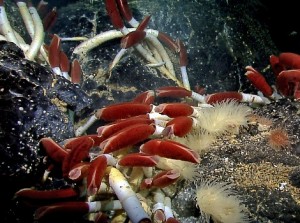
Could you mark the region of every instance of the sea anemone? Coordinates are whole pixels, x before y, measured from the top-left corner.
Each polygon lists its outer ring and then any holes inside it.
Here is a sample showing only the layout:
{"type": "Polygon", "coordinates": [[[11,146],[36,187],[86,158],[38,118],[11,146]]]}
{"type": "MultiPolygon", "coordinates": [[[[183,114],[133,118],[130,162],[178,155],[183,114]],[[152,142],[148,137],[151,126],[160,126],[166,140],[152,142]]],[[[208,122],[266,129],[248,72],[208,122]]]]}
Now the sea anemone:
{"type": "Polygon", "coordinates": [[[192,131],[192,132],[184,137],[177,137],[173,138],[173,140],[178,142],[187,146],[191,149],[200,154],[200,155],[208,151],[209,150],[212,143],[215,142],[216,138],[215,135],[209,133],[205,131],[192,131]]]}
{"type": "Polygon", "coordinates": [[[290,144],[289,138],[286,130],[285,130],[281,128],[276,128],[272,130],[269,133],[268,139],[268,143],[272,148],[276,149],[285,148],[289,146],[290,144]]]}
{"type": "Polygon", "coordinates": [[[197,205],[199,206],[200,210],[202,216],[204,216],[206,222],[209,223],[211,217],[215,222],[230,223],[245,223],[249,221],[245,213],[245,207],[241,203],[240,199],[236,192],[231,189],[232,185],[224,183],[219,183],[215,181],[202,181],[196,192],[197,205]]]}
{"type": "Polygon", "coordinates": [[[215,104],[214,107],[201,109],[199,112],[199,117],[197,118],[198,122],[198,126],[209,133],[215,135],[220,135],[226,132],[234,132],[236,133],[240,126],[247,126],[247,115],[249,115],[252,110],[248,107],[231,100],[232,101],[227,101],[215,104]]]}
{"type": "Polygon", "coordinates": [[[167,170],[175,170],[179,172],[180,173],[180,177],[183,179],[191,181],[196,179],[200,177],[200,173],[197,170],[196,164],[184,161],[171,159],[164,158],[160,157],[157,166],[159,168],[167,170]]]}

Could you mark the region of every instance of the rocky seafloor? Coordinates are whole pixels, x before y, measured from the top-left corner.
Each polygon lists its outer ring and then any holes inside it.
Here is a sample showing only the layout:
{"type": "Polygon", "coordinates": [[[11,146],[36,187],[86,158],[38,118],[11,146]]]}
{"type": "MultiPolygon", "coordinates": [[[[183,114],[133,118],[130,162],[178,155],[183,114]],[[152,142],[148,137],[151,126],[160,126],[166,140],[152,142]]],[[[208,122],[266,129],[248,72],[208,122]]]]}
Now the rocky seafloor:
{"type": "Polygon", "coordinates": [[[208,152],[201,156],[202,160],[199,166],[199,170],[201,174],[201,178],[192,183],[185,183],[183,188],[175,197],[175,204],[180,204],[185,203],[184,207],[180,205],[175,205],[184,218],[179,218],[184,222],[201,222],[196,216],[191,218],[189,210],[193,210],[194,216],[197,212],[194,197],[195,191],[203,179],[212,179],[221,182],[231,182],[244,202],[253,222],[299,222],[300,216],[300,209],[299,168],[300,155],[299,146],[299,114],[297,102],[292,102],[286,99],[255,109],[254,113],[262,117],[269,119],[273,122],[266,124],[253,123],[240,130],[240,134],[233,136],[223,137],[215,142],[208,152]],[[275,128],[282,128],[286,130],[291,144],[285,148],[272,148],[269,142],[269,131],[275,128]]]}

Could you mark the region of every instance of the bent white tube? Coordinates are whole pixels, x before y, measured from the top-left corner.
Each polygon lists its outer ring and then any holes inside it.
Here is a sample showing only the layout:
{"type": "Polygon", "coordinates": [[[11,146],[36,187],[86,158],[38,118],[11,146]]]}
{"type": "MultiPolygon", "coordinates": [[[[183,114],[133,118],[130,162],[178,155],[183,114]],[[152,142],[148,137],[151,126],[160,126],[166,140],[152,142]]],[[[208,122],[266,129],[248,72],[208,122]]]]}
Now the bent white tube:
{"type": "Polygon", "coordinates": [[[28,33],[32,39],[34,36],[34,25],[33,20],[31,16],[26,3],[21,1],[18,1],[17,4],[18,7],[24,23],[28,33]]]}
{"type": "Polygon", "coordinates": [[[124,37],[121,31],[115,30],[111,30],[109,31],[103,32],[83,42],[76,47],[73,52],[75,54],[84,55],[89,51],[94,48],[104,43],[113,39],[124,37]]]}
{"type": "Polygon", "coordinates": [[[42,45],[44,40],[44,29],[43,24],[35,7],[31,6],[28,9],[33,21],[34,25],[34,35],[32,41],[28,50],[26,53],[27,58],[30,60],[34,60],[42,45]]]}
{"type": "MultiPolygon", "coordinates": [[[[128,29],[123,29],[120,31],[116,30],[112,30],[101,33],[92,38],[85,41],[80,44],[74,49],[73,53],[76,54],[83,56],[89,51],[94,48],[106,42],[116,38],[120,38],[132,31],[137,30],[134,28],[130,28],[128,29]]],[[[142,47],[143,46],[139,44],[133,47],[146,59],[146,60],[152,64],[156,64],[159,63],[147,50],[142,47]]],[[[181,82],[167,69],[164,67],[158,67],[158,69],[170,79],[174,81],[178,86],[183,86],[181,82]]],[[[156,33],[152,29],[150,32],[156,33]]],[[[148,30],[145,31],[148,33],[148,30]]]]}
{"type": "Polygon", "coordinates": [[[170,73],[175,77],[175,71],[172,63],[169,56],[166,51],[162,44],[161,44],[157,38],[157,36],[155,36],[152,34],[148,32],[145,33],[147,33],[146,37],[146,41],[147,40],[155,47],[162,58],[163,60],[166,64],[165,64],[170,73]]]}
{"type": "Polygon", "coordinates": [[[122,48],[117,54],[114,59],[109,68],[109,71],[111,71],[116,65],[120,60],[125,53],[126,53],[127,49],[122,48]]]}
{"type": "Polygon", "coordinates": [[[131,188],[131,187],[121,172],[115,168],[109,168],[109,183],[122,205],[132,223],[138,223],[144,220],[149,221],[150,223],[150,218],[145,211],[142,206],[134,191],[131,188]]]}
{"type": "Polygon", "coordinates": [[[0,5],[0,29],[1,33],[5,36],[6,40],[14,43],[19,46],[19,43],[9,22],[7,16],[5,9],[3,5],[0,5]]]}
{"type": "MultiPolygon", "coordinates": [[[[123,37],[124,35],[121,31],[114,29],[115,30],[111,30],[103,32],[83,42],[76,47],[73,52],[75,54],[81,55],[85,55],[87,52],[96,47],[106,42],[114,39],[123,37]]],[[[158,31],[156,34],[155,31],[156,30],[148,29],[146,30],[147,34],[148,32],[152,34],[153,35],[158,35],[158,31]]],[[[129,27],[128,32],[134,31],[137,29],[135,28],[130,28],[129,27]]]]}

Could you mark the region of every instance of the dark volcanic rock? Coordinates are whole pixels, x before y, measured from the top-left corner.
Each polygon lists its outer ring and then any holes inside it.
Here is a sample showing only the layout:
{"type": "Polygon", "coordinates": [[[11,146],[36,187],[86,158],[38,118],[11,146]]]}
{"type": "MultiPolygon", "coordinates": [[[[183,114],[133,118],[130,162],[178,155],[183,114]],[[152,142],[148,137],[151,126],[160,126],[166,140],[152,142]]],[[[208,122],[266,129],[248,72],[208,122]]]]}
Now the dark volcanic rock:
{"type": "Polygon", "coordinates": [[[50,137],[58,141],[74,136],[74,128],[72,123],[67,114],[60,109],[66,109],[74,111],[78,116],[89,106],[91,101],[88,97],[79,87],[64,79],[56,76],[48,69],[34,62],[26,60],[22,51],[12,43],[2,41],[0,44],[0,111],[1,115],[0,134],[0,179],[2,183],[1,198],[4,202],[9,202],[15,191],[21,188],[32,186],[32,183],[40,179],[45,169],[42,159],[45,154],[39,150],[38,141],[43,137],[50,137]]]}
{"type": "Polygon", "coordinates": [[[1,91],[0,95],[2,120],[1,125],[1,159],[1,176],[10,176],[35,173],[40,164],[37,143],[40,138],[48,136],[53,138],[54,140],[61,141],[74,135],[74,131],[72,123],[69,119],[67,114],[59,109],[68,109],[73,111],[78,115],[90,104],[90,100],[82,90],[77,86],[66,80],[61,77],[54,76],[50,70],[38,64],[25,59],[22,51],[13,44],[5,42],[0,42],[0,69],[1,91]]]}

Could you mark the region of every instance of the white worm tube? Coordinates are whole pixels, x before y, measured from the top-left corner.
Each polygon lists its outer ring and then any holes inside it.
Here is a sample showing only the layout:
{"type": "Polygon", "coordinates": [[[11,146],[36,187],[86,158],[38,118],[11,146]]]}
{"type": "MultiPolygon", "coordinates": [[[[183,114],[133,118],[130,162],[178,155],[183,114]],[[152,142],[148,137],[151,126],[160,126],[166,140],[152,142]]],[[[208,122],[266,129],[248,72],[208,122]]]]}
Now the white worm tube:
{"type": "Polygon", "coordinates": [[[157,189],[154,193],[153,191],[154,196],[153,198],[155,202],[154,206],[153,204],[153,208],[152,212],[154,213],[154,218],[161,221],[165,221],[166,218],[164,212],[165,207],[164,202],[165,195],[163,193],[160,189],[157,189]],[[162,218],[164,219],[161,219],[162,218]]]}
{"type": "Polygon", "coordinates": [[[76,54],[84,56],[87,52],[96,47],[104,43],[113,39],[124,37],[121,31],[115,30],[111,30],[109,31],[103,32],[85,41],[80,44],[74,49],[73,53],[76,54]]]}
{"type": "Polygon", "coordinates": [[[241,101],[241,102],[245,102],[257,104],[269,104],[270,102],[270,100],[268,98],[261,96],[251,94],[241,93],[242,97],[243,97],[241,101]]]}
{"type": "Polygon", "coordinates": [[[34,23],[29,11],[26,3],[24,2],[26,1],[19,1],[16,3],[19,9],[19,11],[21,15],[26,28],[28,33],[32,39],[34,36],[34,23]]]}
{"type": "Polygon", "coordinates": [[[173,65],[173,64],[170,59],[170,58],[162,44],[158,41],[157,36],[155,36],[152,34],[148,32],[145,33],[147,33],[146,38],[157,50],[165,63],[166,66],[170,73],[175,77],[175,71],[173,65]]]}
{"type": "Polygon", "coordinates": [[[120,60],[125,53],[126,53],[127,49],[123,49],[123,47],[117,54],[114,59],[110,66],[109,67],[109,71],[111,71],[116,65],[120,60]]]}
{"type": "Polygon", "coordinates": [[[193,91],[192,90],[191,98],[192,98],[197,101],[201,103],[207,103],[205,101],[205,97],[204,96],[193,91]]]}
{"type": "Polygon", "coordinates": [[[171,199],[169,197],[165,197],[164,201],[165,207],[164,209],[165,211],[166,220],[170,218],[174,218],[174,217],[171,207],[171,199]]]}
{"type": "Polygon", "coordinates": [[[120,201],[124,210],[125,210],[129,218],[132,222],[133,223],[138,223],[142,221],[149,221],[150,223],[150,218],[145,211],[142,206],[134,191],[131,188],[131,187],[121,172],[115,168],[111,167],[110,169],[109,167],[109,183],[110,185],[113,189],[116,195],[120,201]]]}
{"type": "Polygon", "coordinates": [[[93,212],[106,211],[115,210],[119,210],[123,208],[119,200],[108,200],[106,201],[97,201],[87,202],[89,209],[89,213],[93,212]]]}
{"type": "MultiPolygon", "coordinates": [[[[83,56],[89,51],[94,48],[106,42],[116,38],[120,38],[132,31],[137,30],[134,28],[130,28],[128,29],[123,29],[120,31],[116,30],[112,30],[101,33],[92,38],[88,39],[88,40],[83,42],[76,47],[72,53],[77,54],[83,56]]],[[[160,63],[150,54],[149,54],[147,50],[142,47],[143,46],[139,44],[133,47],[146,59],[146,60],[150,62],[150,64],[155,64],[160,63]]],[[[158,69],[170,79],[174,81],[178,86],[182,86],[182,84],[169,70],[164,67],[158,67],[158,69]]],[[[153,30],[145,30],[148,34],[148,31],[151,32],[149,33],[154,32],[153,30]]]]}
{"type": "Polygon", "coordinates": [[[35,7],[31,6],[28,9],[33,21],[34,25],[34,35],[32,41],[28,50],[26,53],[27,58],[30,60],[34,60],[42,45],[44,40],[44,31],[43,24],[35,7]]]}
{"type": "Polygon", "coordinates": [[[75,135],[78,136],[83,135],[84,131],[85,133],[87,129],[91,126],[92,126],[93,123],[98,120],[95,114],[93,115],[88,119],[86,123],[81,126],[75,131],[75,135]]]}
{"type": "Polygon", "coordinates": [[[181,71],[183,85],[187,90],[191,90],[189,81],[187,71],[186,66],[182,66],[180,67],[181,71]]]}
{"type": "Polygon", "coordinates": [[[1,5],[0,3],[0,29],[1,33],[5,36],[6,40],[14,43],[19,46],[19,43],[9,22],[7,16],[4,6],[3,1],[1,5]]]}

